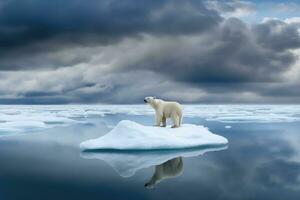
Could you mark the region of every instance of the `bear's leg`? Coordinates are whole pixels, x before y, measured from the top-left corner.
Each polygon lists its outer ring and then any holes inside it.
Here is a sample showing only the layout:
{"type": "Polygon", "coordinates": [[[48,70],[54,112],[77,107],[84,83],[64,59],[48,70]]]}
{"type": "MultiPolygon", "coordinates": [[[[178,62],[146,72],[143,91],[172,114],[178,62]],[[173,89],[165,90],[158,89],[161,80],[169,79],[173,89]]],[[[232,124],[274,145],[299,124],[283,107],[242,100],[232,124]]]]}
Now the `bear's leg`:
{"type": "Polygon", "coordinates": [[[155,126],[160,126],[160,125],[162,121],[162,117],[160,116],[156,116],[156,122],[155,126]]]}
{"type": "Polygon", "coordinates": [[[173,122],[173,126],[170,128],[176,128],[180,126],[180,120],[179,116],[174,114],[174,115],[171,116],[173,122]]]}
{"type": "Polygon", "coordinates": [[[166,127],[166,117],[163,117],[162,120],[162,125],[163,123],[162,127],[166,127]]]}

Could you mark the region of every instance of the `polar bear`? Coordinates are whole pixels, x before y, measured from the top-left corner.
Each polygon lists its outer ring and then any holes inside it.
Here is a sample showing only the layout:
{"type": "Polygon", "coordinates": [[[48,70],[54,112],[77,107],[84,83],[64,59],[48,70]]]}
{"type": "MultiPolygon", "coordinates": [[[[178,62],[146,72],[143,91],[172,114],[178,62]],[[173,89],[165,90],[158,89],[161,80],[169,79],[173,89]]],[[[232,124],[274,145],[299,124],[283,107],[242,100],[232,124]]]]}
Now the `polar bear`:
{"type": "Polygon", "coordinates": [[[167,161],[165,163],[158,165],[155,166],[155,171],[153,175],[148,182],[145,183],[145,187],[149,188],[153,188],[155,184],[159,183],[160,182],[165,179],[170,178],[174,178],[182,174],[183,168],[183,161],[181,157],[177,157],[167,161]]]}
{"type": "Polygon", "coordinates": [[[156,97],[153,97],[149,96],[151,97],[145,97],[144,102],[148,104],[153,108],[154,108],[156,117],[156,122],[155,126],[161,126],[161,122],[163,127],[166,127],[166,122],[167,118],[171,118],[173,122],[173,124],[172,128],[176,128],[180,126],[182,121],[182,109],[180,104],[176,102],[166,101],[160,99],[156,99],[156,97]]]}

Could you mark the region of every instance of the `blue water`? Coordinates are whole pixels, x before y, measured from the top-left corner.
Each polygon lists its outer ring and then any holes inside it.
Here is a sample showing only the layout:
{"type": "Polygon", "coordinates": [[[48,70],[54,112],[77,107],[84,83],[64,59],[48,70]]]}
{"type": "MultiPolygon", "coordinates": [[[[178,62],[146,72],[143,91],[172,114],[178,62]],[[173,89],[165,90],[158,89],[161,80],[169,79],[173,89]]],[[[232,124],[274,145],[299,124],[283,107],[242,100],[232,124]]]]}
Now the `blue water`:
{"type": "MultiPolygon", "coordinates": [[[[121,120],[126,119],[147,125],[153,125],[153,116],[117,114],[110,114],[103,117],[89,119],[90,123],[80,124],[64,127],[57,127],[20,135],[0,137],[0,199],[98,199],[194,199],[224,199],[263,200],[270,199],[275,200],[279,199],[298,200],[300,196],[300,122],[272,123],[225,123],[209,121],[199,117],[185,118],[185,123],[192,123],[207,126],[211,132],[224,136],[230,141],[228,147],[217,151],[211,151],[199,156],[184,158],[178,156],[156,166],[150,166],[136,170],[140,166],[131,166],[139,163],[128,160],[127,155],[118,155],[112,154],[108,155],[109,159],[115,156],[117,164],[113,165],[107,161],[95,158],[89,159],[78,148],[79,143],[85,140],[98,137],[106,133],[121,120]],[[126,176],[121,173],[129,169],[136,169],[134,175],[126,176]],[[229,125],[233,127],[226,130],[225,125],[229,125]],[[155,178],[159,180],[155,184],[155,178]]],[[[166,152],[156,152],[153,156],[149,156],[138,153],[137,158],[144,158],[150,162],[166,152]]]]}

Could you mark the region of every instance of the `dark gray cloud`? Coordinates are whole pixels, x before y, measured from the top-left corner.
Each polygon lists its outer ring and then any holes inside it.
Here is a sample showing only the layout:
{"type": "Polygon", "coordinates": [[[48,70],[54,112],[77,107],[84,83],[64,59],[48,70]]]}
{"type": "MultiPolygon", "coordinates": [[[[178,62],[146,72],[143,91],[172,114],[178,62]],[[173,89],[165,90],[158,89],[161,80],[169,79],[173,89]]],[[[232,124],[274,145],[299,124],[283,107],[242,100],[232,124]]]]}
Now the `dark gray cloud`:
{"type": "MultiPolygon", "coordinates": [[[[192,38],[190,43],[187,39],[183,42],[179,42],[174,39],[173,44],[168,48],[162,48],[160,52],[156,54],[151,52],[142,60],[134,65],[139,68],[141,67],[146,68],[169,75],[177,80],[193,83],[201,84],[204,82],[209,82],[213,83],[224,82],[228,83],[233,82],[267,82],[280,80],[280,73],[286,71],[295,62],[297,58],[290,50],[295,49],[300,47],[300,37],[295,27],[278,20],[272,20],[256,25],[249,27],[239,19],[234,18],[230,18],[208,33],[197,37],[192,38]]],[[[127,68],[132,69],[133,65],[127,68]]]]}
{"type": "Polygon", "coordinates": [[[288,103],[299,102],[300,95],[297,91],[300,85],[300,66],[298,58],[300,45],[299,24],[295,22],[296,18],[288,20],[270,19],[251,24],[236,17],[255,11],[255,3],[244,1],[198,1],[194,0],[182,1],[178,0],[170,1],[160,0],[148,1],[144,0],[140,1],[126,0],[121,2],[112,0],[100,1],[64,0],[60,1],[30,0],[19,1],[7,0],[0,2],[0,103],[94,103],[98,102],[113,103],[139,103],[144,96],[153,95],[168,99],[173,99],[188,103],[198,102],[223,103],[288,103]]]}
{"type": "MultiPolygon", "coordinates": [[[[63,48],[69,48],[74,46],[99,45],[107,45],[118,42],[123,38],[132,37],[136,37],[144,33],[160,35],[193,34],[205,31],[218,23],[221,19],[217,12],[207,9],[201,1],[161,1],[156,0],[152,1],[135,1],[131,0],[121,1],[108,0],[102,1],[92,0],[87,2],[82,0],[56,0],[52,1],[36,0],[28,0],[22,1],[10,0],[2,3],[0,15],[0,50],[1,54],[0,61],[0,68],[5,70],[14,69],[31,68],[38,65],[35,63],[25,63],[21,64],[15,62],[13,58],[17,57],[26,57],[34,55],[38,57],[41,52],[47,52],[63,48]]],[[[61,63],[55,63],[59,67],[61,63]]],[[[72,64],[67,62],[65,65],[72,64]]]]}
{"type": "Polygon", "coordinates": [[[267,49],[269,49],[273,51],[279,51],[281,52],[285,50],[294,49],[298,49],[300,46],[300,38],[298,30],[297,31],[298,27],[294,25],[288,24],[282,21],[273,19],[275,20],[268,20],[267,22],[253,26],[253,32],[257,41],[258,44],[267,49]]]}

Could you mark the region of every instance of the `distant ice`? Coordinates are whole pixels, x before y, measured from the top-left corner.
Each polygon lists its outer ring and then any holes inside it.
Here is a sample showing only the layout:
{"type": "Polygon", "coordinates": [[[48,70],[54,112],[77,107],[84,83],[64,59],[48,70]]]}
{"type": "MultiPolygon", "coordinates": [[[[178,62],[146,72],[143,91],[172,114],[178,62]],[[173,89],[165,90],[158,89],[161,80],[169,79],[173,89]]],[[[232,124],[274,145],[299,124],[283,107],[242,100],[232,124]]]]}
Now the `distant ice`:
{"type": "MultiPolygon", "coordinates": [[[[0,105],[0,134],[3,132],[25,132],[31,130],[38,129],[50,128],[58,126],[68,126],[73,124],[82,123],[88,118],[99,118],[111,114],[141,115],[154,116],[154,110],[148,106],[144,105],[0,105]],[[21,121],[23,124],[28,122],[28,126],[20,126],[21,121]]],[[[263,123],[300,122],[300,105],[183,105],[183,109],[184,117],[198,117],[206,120],[227,123],[263,123]]]]}
{"type": "Polygon", "coordinates": [[[103,136],[99,138],[85,141],[80,144],[80,148],[83,150],[97,150],[101,149],[120,150],[152,150],[159,149],[157,150],[168,149],[174,149],[193,148],[206,145],[223,145],[228,143],[227,139],[221,136],[211,133],[206,127],[189,124],[184,124],[178,128],[174,128],[166,127],[168,128],[149,126],[145,126],[132,121],[127,120],[123,120],[116,125],[110,132],[103,136]]]}
{"type": "Polygon", "coordinates": [[[226,125],[225,128],[228,129],[233,128],[229,125],[226,125]]]}
{"type": "Polygon", "coordinates": [[[300,105],[188,105],[184,106],[184,110],[185,116],[194,117],[200,117],[205,119],[208,121],[215,121],[227,123],[265,123],[296,122],[300,122],[300,105]]]}
{"type": "Polygon", "coordinates": [[[125,177],[130,177],[134,175],[137,171],[142,169],[161,164],[171,159],[179,157],[193,157],[197,156],[202,155],[207,152],[214,151],[218,151],[223,150],[227,148],[227,146],[220,147],[210,147],[194,149],[178,150],[174,151],[161,151],[137,152],[114,152],[110,151],[102,152],[82,152],[81,157],[88,159],[99,159],[104,161],[110,165],[120,176],[125,177]]]}
{"type": "Polygon", "coordinates": [[[44,129],[59,126],[65,126],[78,123],[84,123],[64,116],[59,116],[57,109],[53,108],[49,108],[48,106],[18,106],[16,105],[12,106],[4,105],[0,105],[0,133],[7,132],[22,132],[36,130],[44,129]]]}

